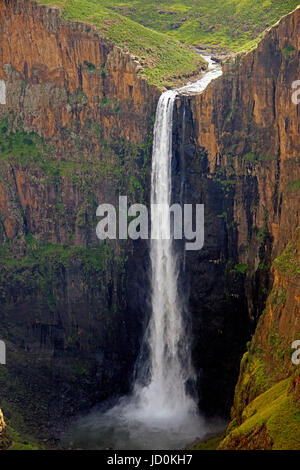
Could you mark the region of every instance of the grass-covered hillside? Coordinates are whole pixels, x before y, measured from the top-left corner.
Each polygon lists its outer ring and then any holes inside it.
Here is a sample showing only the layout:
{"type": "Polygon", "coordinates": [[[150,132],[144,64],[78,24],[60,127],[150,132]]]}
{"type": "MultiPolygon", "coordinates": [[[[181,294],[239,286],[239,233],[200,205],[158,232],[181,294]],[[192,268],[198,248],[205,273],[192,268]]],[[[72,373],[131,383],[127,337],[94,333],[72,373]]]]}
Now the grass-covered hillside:
{"type": "Polygon", "coordinates": [[[300,415],[299,406],[292,392],[290,379],[286,379],[281,381],[259,396],[244,409],[242,417],[243,423],[239,426],[232,429],[228,428],[227,435],[220,445],[218,449],[251,450],[300,450],[300,415]]]}
{"type": "Polygon", "coordinates": [[[290,12],[300,4],[300,0],[187,0],[95,0],[100,4],[131,19],[157,31],[167,33],[180,40],[193,45],[238,51],[253,46],[261,34],[265,29],[278,21],[280,17],[290,12]]]}
{"type": "Polygon", "coordinates": [[[160,86],[167,85],[172,86],[179,82],[184,78],[195,74],[200,71],[204,63],[203,59],[199,55],[169,36],[145,27],[130,19],[112,11],[104,6],[113,5],[114,2],[104,2],[97,0],[65,0],[54,2],[51,0],[37,0],[43,4],[57,6],[62,8],[64,18],[73,21],[82,21],[96,26],[105,37],[113,43],[119,46],[124,47],[137,57],[143,67],[143,74],[149,83],[160,86]]]}
{"type": "Polygon", "coordinates": [[[144,69],[143,74],[150,83],[161,86],[166,85],[172,86],[189,76],[194,75],[201,67],[202,59],[189,48],[183,45],[203,47],[209,50],[224,52],[232,51],[237,52],[255,46],[263,31],[299,5],[299,0],[229,0],[109,0],[37,0],[43,4],[58,6],[63,9],[63,15],[66,19],[83,21],[97,26],[104,35],[115,44],[126,48],[139,59],[144,69]]]}

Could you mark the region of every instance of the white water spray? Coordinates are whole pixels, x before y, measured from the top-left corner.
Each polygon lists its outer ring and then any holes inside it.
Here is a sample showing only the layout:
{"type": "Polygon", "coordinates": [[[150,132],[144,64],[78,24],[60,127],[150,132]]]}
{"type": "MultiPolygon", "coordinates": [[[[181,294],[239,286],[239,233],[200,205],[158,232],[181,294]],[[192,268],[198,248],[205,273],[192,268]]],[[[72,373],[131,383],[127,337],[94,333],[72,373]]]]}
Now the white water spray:
{"type": "Polygon", "coordinates": [[[221,67],[206,57],[209,63],[208,70],[199,81],[174,90],[168,90],[161,95],[157,108],[154,132],[151,185],[151,204],[159,204],[159,210],[151,214],[151,248],[152,286],[151,298],[152,302],[152,313],[145,338],[149,351],[149,376],[147,385],[142,385],[137,379],[132,396],[124,398],[113,408],[104,413],[95,412],[80,420],[73,432],[72,439],[84,448],[104,448],[113,446],[114,449],[182,449],[196,438],[200,438],[208,431],[199,415],[195,401],[189,394],[186,388],[187,381],[193,378],[189,346],[190,338],[187,338],[183,313],[183,308],[178,291],[178,279],[179,273],[178,262],[171,236],[171,221],[169,207],[171,203],[172,179],[171,173],[173,113],[175,99],[178,94],[202,92],[210,82],[222,74],[221,67]]]}

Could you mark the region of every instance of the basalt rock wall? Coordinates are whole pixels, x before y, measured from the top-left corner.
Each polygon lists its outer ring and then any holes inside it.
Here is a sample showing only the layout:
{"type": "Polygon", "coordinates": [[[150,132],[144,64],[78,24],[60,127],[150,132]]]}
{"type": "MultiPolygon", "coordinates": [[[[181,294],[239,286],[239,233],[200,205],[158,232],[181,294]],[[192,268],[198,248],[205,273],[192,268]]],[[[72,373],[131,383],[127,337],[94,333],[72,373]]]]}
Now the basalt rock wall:
{"type": "MultiPolygon", "coordinates": [[[[300,144],[300,105],[295,102],[295,82],[300,78],[300,9],[296,9],[268,31],[255,50],[237,57],[235,61],[224,65],[224,74],[199,95],[178,97],[176,105],[174,137],[175,155],[174,166],[179,174],[185,174],[185,202],[205,204],[205,245],[201,251],[186,253],[186,271],[189,281],[189,303],[194,340],[194,359],[199,372],[201,408],[211,414],[217,409],[229,412],[241,357],[267,304],[267,315],[260,323],[252,343],[265,351],[267,356],[264,360],[267,368],[270,361],[270,347],[266,343],[274,328],[289,349],[281,366],[288,374],[291,354],[290,345],[299,333],[299,286],[296,279],[290,283],[273,263],[287,248],[297,260],[296,235],[300,222],[299,180],[300,176],[299,154],[300,144]],[[284,290],[275,314],[270,311],[274,290],[284,290]]],[[[243,391],[243,400],[236,396],[235,410],[243,408],[258,392],[250,381],[243,391]]],[[[239,383],[245,379],[242,369],[239,383]]],[[[296,267],[293,275],[297,277],[296,267]]]]}
{"type": "Polygon", "coordinates": [[[27,424],[39,425],[41,432],[75,414],[78,410],[87,409],[98,401],[128,391],[147,313],[148,271],[148,249],[146,243],[121,241],[101,242],[96,237],[96,209],[100,203],[110,203],[118,207],[119,195],[128,195],[128,203],[148,201],[153,117],[160,92],[139,77],[140,65],[132,56],[111,44],[89,25],[64,21],[59,8],[43,6],[31,1],[1,1],[0,6],[0,232],[1,249],[0,284],[0,337],[7,342],[7,364],[0,369],[1,404],[6,414],[13,419],[21,410],[27,424]]]}

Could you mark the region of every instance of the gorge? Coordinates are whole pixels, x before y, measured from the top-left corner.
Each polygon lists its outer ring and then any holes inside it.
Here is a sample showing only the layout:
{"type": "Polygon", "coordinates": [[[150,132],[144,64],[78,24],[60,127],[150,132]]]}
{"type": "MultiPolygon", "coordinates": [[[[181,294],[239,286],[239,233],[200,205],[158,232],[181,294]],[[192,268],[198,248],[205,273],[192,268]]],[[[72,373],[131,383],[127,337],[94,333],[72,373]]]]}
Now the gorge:
{"type": "Polygon", "coordinates": [[[143,348],[148,349],[148,357],[144,361],[140,354],[136,366],[136,379],[131,397],[123,398],[110,410],[103,413],[95,412],[79,421],[73,430],[70,439],[75,448],[94,448],[105,449],[112,445],[114,449],[172,449],[183,448],[206,433],[207,429],[203,419],[199,415],[195,398],[187,391],[187,384],[193,382],[195,374],[191,362],[189,340],[184,311],[185,300],[181,298],[179,285],[180,267],[172,233],[172,222],[170,210],[172,202],[172,163],[173,147],[172,143],[174,104],[176,97],[180,92],[191,93],[202,92],[210,82],[222,74],[221,67],[208,58],[209,67],[200,80],[177,90],[170,90],[163,93],[158,102],[154,127],[154,135],[152,155],[151,188],[151,245],[150,249],[151,267],[151,316],[146,330],[143,348]],[[158,207],[158,211],[154,211],[154,207],[158,207]]]}
{"type": "MultiPolygon", "coordinates": [[[[142,76],[138,59],[99,35],[93,26],[63,18],[58,7],[18,0],[0,2],[1,41],[0,78],[5,84],[6,99],[0,103],[1,167],[0,209],[1,268],[1,307],[0,338],[7,343],[7,366],[0,368],[1,408],[13,426],[49,439],[49,445],[56,445],[56,438],[71,418],[106,400],[115,401],[119,396],[132,392],[132,378],[151,311],[148,244],[142,240],[99,244],[95,234],[95,209],[100,202],[116,202],[120,194],[128,194],[132,202],[149,202],[151,197],[151,154],[154,117],[161,90],[142,76]]],[[[224,63],[222,77],[211,83],[201,94],[183,92],[174,98],[172,142],[172,194],[178,201],[205,204],[205,247],[197,253],[185,252],[185,273],[181,280],[191,318],[189,343],[200,412],[204,417],[221,416],[228,419],[232,404],[232,422],[221,448],[299,448],[297,437],[297,411],[299,407],[299,371],[290,361],[290,346],[299,334],[299,106],[292,103],[293,82],[300,78],[299,61],[300,11],[299,7],[268,30],[256,48],[224,63]],[[293,423],[291,435],[278,436],[280,405],[288,411],[289,426],[293,423]],[[279,409],[272,410],[272,427],[263,397],[276,396],[279,409]],[[253,419],[253,407],[264,411],[253,419]],[[186,186],[182,192],[182,174],[186,186]]]]}

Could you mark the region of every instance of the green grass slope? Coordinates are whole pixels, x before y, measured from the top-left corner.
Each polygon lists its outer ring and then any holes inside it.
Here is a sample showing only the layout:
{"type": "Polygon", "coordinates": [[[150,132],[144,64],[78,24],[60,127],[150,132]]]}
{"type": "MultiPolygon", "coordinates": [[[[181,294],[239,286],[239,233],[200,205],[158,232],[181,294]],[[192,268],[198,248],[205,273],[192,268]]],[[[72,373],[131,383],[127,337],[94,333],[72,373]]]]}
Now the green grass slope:
{"type": "Polygon", "coordinates": [[[230,51],[237,52],[254,47],[265,29],[275,23],[284,15],[290,12],[300,4],[299,0],[258,0],[254,2],[250,0],[218,0],[212,1],[200,0],[59,0],[36,0],[43,4],[57,6],[62,8],[64,18],[74,21],[82,21],[97,26],[102,34],[114,44],[126,48],[139,59],[143,67],[142,73],[149,83],[159,86],[173,86],[181,82],[186,78],[196,74],[204,63],[200,57],[182,43],[193,46],[203,47],[213,51],[226,52],[230,51]]]}
{"type": "Polygon", "coordinates": [[[105,7],[114,2],[104,2],[96,0],[65,0],[54,2],[51,0],[37,0],[42,4],[61,7],[63,11],[63,17],[68,20],[75,21],[80,21],[95,25],[104,36],[114,44],[128,49],[130,53],[137,57],[143,67],[142,75],[146,78],[149,83],[159,86],[172,86],[183,81],[183,78],[194,75],[199,72],[204,63],[203,59],[199,55],[180,43],[180,42],[164,34],[145,27],[105,7]]]}
{"type": "Polygon", "coordinates": [[[167,33],[180,40],[193,45],[208,47],[215,49],[238,51],[249,48],[255,45],[261,34],[265,29],[278,21],[281,17],[296,8],[300,4],[299,0],[201,0],[97,0],[98,5],[104,6],[145,26],[161,32],[167,33]]]}
{"type": "Polygon", "coordinates": [[[227,435],[220,445],[218,449],[225,449],[264,450],[268,449],[277,450],[300,450],[300,411],[299,404],[290,392],[290,379],[286,379],[278,383],[264,393],[260,395],[247,406],[243,412],[243,423],[237,428],[229,429],[227,435]]]}

